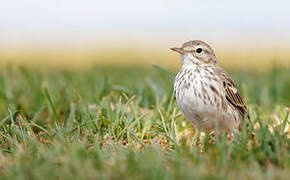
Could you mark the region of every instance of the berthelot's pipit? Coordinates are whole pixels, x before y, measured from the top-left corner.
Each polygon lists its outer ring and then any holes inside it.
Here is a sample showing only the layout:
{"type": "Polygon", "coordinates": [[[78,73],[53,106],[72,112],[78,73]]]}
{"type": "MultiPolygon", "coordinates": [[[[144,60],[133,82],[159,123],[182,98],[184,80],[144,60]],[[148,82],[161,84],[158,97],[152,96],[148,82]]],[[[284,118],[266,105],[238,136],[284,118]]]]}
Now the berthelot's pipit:
{"type": "Polygon", "coordinates": [[[192,40],[184,43],[181,48],[172,48],[170,49],[177,52],[181,55],[182,61],[182,66],[175,79],[174,88],[177,103],[184,117],[191,122],[197,130],[202,130],[208,132],[212,132],[217,126],[220,130],[232,133],[233,131],[237,130],[243,115],[247,113],[247,108],[242,98],[231,77],[223,68],[218,65],[217,60],[212,48],[205,42],[198,40],[192,40]]]}

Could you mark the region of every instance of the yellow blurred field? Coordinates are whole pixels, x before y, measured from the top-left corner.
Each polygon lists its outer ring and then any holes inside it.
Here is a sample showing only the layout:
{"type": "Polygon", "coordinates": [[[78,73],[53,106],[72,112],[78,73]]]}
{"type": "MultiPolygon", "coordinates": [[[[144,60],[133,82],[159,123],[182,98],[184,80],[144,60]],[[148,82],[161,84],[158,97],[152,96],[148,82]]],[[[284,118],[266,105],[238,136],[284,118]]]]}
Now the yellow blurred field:
{"type": "MultiPolygon", "coordinates": [[[[180,59],[176,53],[170,51],[169,47],[151,48],[146,48],[142,49],[140,48],[120,47],[118,48],[107,48],[103,49],[99,48],[48,48],[6,49],[0,49],[0,60],[2,68],[7,64],[27,65],[31,67],[44,68],[50,67],[71,68],[82,68],[89,67],[93,65],[108,66],[150,66],[154,64],[174,70],[178,69],[181,63],[180,59]]],[[[267,70],[273,66],[280,66],[289,68],[290,54],[286,49],[282,50],[272,50],[264,48],[258,49],[254,49],[250,52],[246,50],[220,48],[215,50],[219,63],[226,68],[239,69],[256,70],[263,71],[267,70]]]]}

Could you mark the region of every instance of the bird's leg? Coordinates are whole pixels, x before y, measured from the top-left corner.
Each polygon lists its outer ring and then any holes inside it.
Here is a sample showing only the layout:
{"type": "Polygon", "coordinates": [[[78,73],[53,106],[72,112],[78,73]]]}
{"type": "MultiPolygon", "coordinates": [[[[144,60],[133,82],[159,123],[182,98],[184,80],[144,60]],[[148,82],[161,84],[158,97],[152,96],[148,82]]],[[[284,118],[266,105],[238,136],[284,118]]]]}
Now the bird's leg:
{"type": "Polygon", "coordinates": [[[215,144],[216,138],[216,132],[214,131],[210,132],[209,133],[209,143],[211,144],[215,144]]]}
{"type": "Polygon", "coordinates": [[[238,139],[240,132],[238,129],[234,129],[228,133],[228,135],[231,141],[232,140],[238,139]]]}
{"type": "Polygon", "coordinates": [[[200,137],[200,128],[196,127],[195,128],[195,133],[194,137],[193,142],[195,145],[198,145],[200,137]]]}

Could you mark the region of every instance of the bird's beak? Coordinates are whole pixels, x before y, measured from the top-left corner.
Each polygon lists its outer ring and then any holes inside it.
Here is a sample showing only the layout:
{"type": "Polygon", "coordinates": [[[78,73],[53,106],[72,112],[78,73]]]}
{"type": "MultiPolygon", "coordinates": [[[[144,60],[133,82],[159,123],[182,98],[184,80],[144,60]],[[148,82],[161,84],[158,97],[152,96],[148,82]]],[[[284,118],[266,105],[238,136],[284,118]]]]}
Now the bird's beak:
{"type": "Polygon", "coordinates": [[[171,48],[171,50],[175,51],[183,55],[187,52],[185,51],[181,48],[173,47],[175,48],[171,48]]]}

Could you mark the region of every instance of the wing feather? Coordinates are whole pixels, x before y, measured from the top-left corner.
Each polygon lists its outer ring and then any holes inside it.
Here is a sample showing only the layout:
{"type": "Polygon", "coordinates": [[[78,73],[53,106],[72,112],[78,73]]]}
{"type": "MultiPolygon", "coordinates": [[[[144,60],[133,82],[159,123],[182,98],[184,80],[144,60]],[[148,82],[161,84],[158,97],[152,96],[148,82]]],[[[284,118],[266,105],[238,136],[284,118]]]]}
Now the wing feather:
{"type": "Polygon", "coordinates": [[[225,91],[225,95],[228,102],[237,110],[238,110],[241,115],[245,115],[247,112],[247,108],[239,92],[229,74],[226,73],[222,68],[218,68],[218,71],[219,75],[223,81],[223,86],[225,91]]]}

